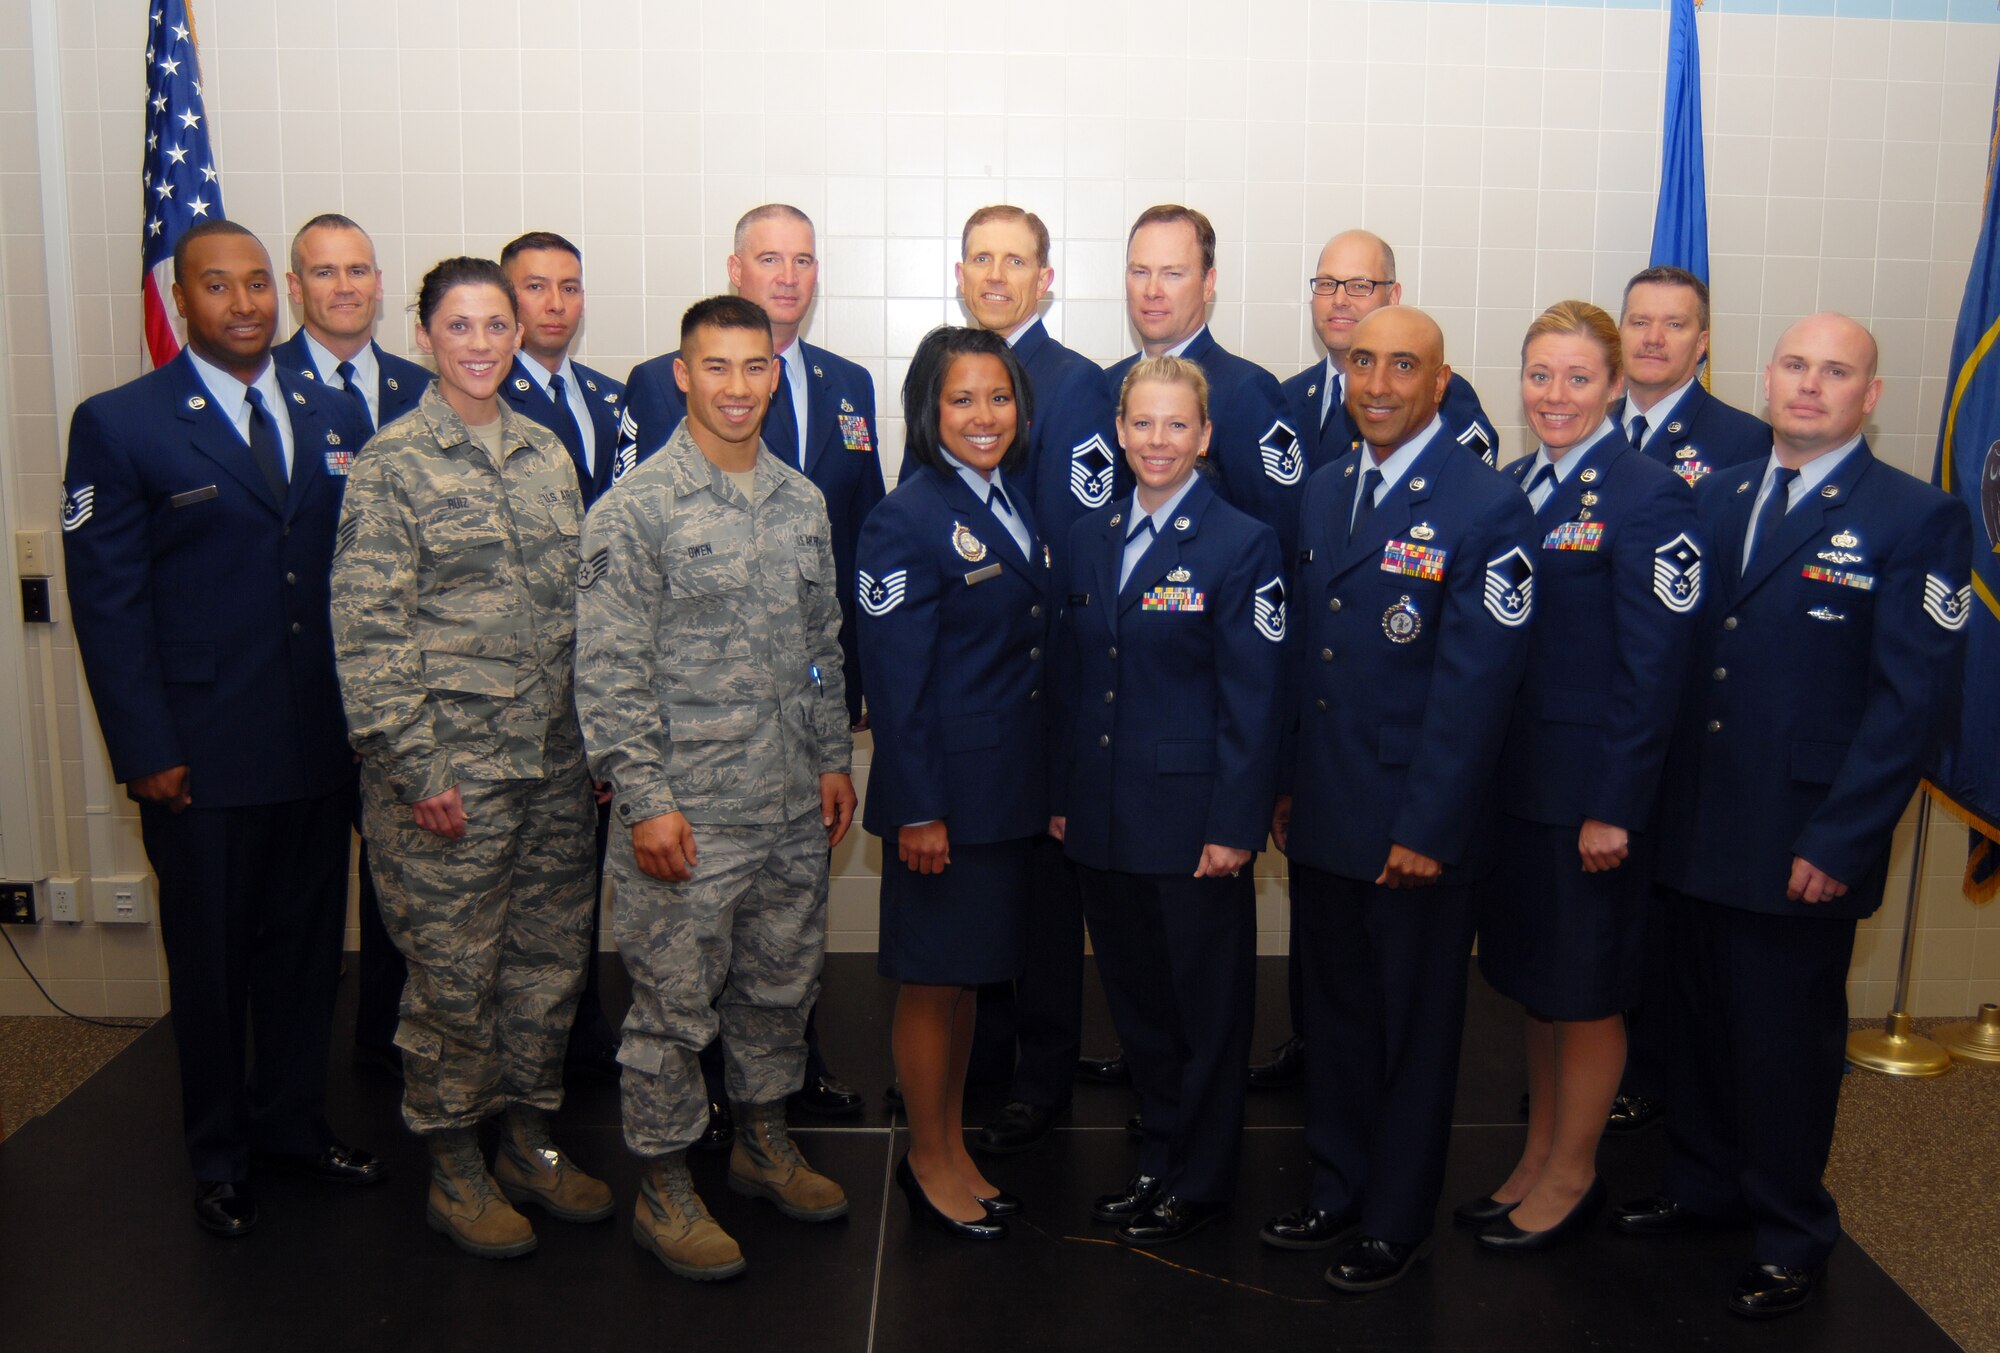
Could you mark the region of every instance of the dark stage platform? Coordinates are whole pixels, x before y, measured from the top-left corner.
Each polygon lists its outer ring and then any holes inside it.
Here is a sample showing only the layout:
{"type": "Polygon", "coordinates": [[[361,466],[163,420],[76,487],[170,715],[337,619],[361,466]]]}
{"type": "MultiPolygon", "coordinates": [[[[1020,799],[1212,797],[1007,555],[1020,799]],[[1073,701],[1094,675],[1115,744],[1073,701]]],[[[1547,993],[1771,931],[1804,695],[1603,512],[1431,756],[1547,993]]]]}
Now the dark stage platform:
{"type": "MultiPolygon", "coordinates": [[[[865,1117],[846,1123],[796,1122],[803,1149],[850,1193],[850,1217],[806,1227],[726,1190],[721,1158],[696,1158],[696,1184],[750,1261],[747,1275],[729,1284],[697,1285],[672,1276],[628,1238],[637,1168],[620,1143],[616,1089],[593,1081],[573,1084],[558,1138],[615,1188],[621,1208],[611,1223],[570,1227],[531,1212],[542,1246],[526,1260],[491,1264],[465,1257],[423,1226],[424,1152],[398,1122],[396,1082],[347,1064],[352,979],[343,990],[330,1109],[337,1130],[387,1159],[395,1176],[383,1187],[348,1191],[281,1176],[258,1180],[262,1223],[249,1239],[218,1242],[195,1228],[178,1124],[174,1046],[167,1026],[153,1028],[68,1100],[0,1145],[0,1251],[11,1260],[0,1304],[0,1350],[284,1350],[910,1350],[1139,1349],[1790,1350],[1922,1353],[1956,1346],[1860,1249],[1843,1240],[1820,1299],[1796,1318],[1755,1326],[1728,1316],[1721,1299],[1745,1256],[1742,1235],[1721,1232],[1639,1242],[1605,1230],[1545,1257],[1489,1254],[1449,1224],[1448,1207],[1497,1183],[1519,1147],[1516,1101],[1522,1081],[1516,1013],[1474,977],[1450,1168],[1433,1258],[1398,1286],[1365,1298],[1340,1297],[1320,1282],[1327,1255],[1276,1253],[1257,1242],[1260,1221],[1301,1201],[1305,1167],[1297,1094],[1252,1094],[1241,1194],[1223,1223],[1155,1254],[1125,1250],[1088,1217],[1089,1198],[1124,1181],[1134,1157],[1121,1126],[1133,1108],[1126,1090],[1079,1083],[1073,1113],[1044,1148],[990,1165],[989,1176],[1029,1204],[1005,1243],[979,1247],[915,1228],[888,1174],[903,1145],[880,1096],[891,1077],[887,1027],[894,993],[865,954],[830,958],[820,1026],[834,1071],[869,1097],[865,1117]]],[[[1656,1134],[1606,1144],[1601,1164],[1614,1199],[1650,1191],[1662,1142],[1656,1134]]],[[[1283,960],[1260,960],[1259,1050],[1277,1041],[1283,1019],[1283,960]]],[[[1085,1049],[1107,1051],[1114,1039],[1093,989],[1085,1049]]],[[[606,1004],[621,1011],[626,987],[615,957],[607,957],[606,1004]]],[[[989,1094],[968,1109],[974,1123],[997,1106],[989,1094]]]]}

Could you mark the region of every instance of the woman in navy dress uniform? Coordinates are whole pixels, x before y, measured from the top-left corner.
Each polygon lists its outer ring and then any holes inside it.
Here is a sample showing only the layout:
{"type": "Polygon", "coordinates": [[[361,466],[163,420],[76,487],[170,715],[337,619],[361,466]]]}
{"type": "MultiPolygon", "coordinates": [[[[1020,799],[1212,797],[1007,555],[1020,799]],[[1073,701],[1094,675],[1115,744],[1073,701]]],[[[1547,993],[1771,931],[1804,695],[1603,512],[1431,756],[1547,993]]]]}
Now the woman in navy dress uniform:
{"type": "Polygon", "coordinates": [[[1055,788],[1049,829],[1076,863],[1099,969],[1140,1102],[1143,1136],[1137,1171],[1122,1190],[1097,1199],[1092,1214],[1132,1245],[1177,1240],[1216,1217],[1234,1192],[1240,1144],[1253,997],[1255,852],[1265,844],[1273,801],[1285,599],[1276,533],[1221,499],[1196,467],[1211,438],[1207,383],[1199,366],[1177,356],[1144,358],[1126,375],[1116,429],[1137,483],[1134,495],[1077,520],[1071,531],[1056,672],[1055,788]]]}
{"type": "Polygon", "coordinates": [[[927,335],[914,357],[903,391],[908,455],[914,469],[866,518],[857,547],[858,638],[875,744],[863,826],[884,841],[878,971],[902,983],[892,1031],[894,1057],[912,1142],[896,1173],[914,1214],[967,1238],[1000,1239],[1019,1202],[986,1179],[964,1146],[962,1108],[978,985],[1015,978],[1022,963],[1031,842],[1047,826],[1043,670],[1049,614],[1049,552],[1036,536],[1022,478],[1032,401],[1025,374],[1000,335],[946,326],[927,335]]]}
{"type": "Polygon", "coordinates": [[[1522,349],[1522,403],[1538,451],[1507,469],[1529,495],[1541,541],[1529,664],[1502,753],[1503,842],[1500,867],[1479,908],[1480,964],[1489,983],[1523,1006],[1531,1103],[1526,1146],[1511,1175],[1491,1194],[1457,1209],[1489,1248],[1543,1249],[1590,1224],[1604,1198],[1594,1159],[1626,1055],[1622,1013],[1639,995],[1654,796],[1676,711],[1701,593],[1702,559],[1690,493],[1677,476],[1635,451],[1607,414],[1624,385],[1616,321],[1588,302],[1563,301],[1532,323],[1522,349]]]}

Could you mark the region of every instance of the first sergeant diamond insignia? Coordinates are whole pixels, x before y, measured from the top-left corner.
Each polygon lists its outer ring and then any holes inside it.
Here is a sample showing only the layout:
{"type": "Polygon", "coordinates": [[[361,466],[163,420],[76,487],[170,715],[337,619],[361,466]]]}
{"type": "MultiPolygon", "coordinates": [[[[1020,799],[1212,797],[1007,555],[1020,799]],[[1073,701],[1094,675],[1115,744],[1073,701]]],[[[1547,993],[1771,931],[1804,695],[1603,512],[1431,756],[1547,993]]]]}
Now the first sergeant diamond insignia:
{"type": "Polygon", "coordinates": [[[1518,546],[1486,563],[1483,596],[1485,608],[1500,623],[1511,628],[1523,626],[1530,617],[1532,609],[1533,569],[1530,560],[1518,546]]]}
{"type": "Polygon", "coordinates": [[[1954,590],[1946,580],[1934,574],[1926,573],[1924,583],[1924,609],[1938,625],[1947,630],[1956,632],[1965,628],[1971,613],[1972,590],[1969,584],[1954,590]]]}
{"type": "Polygon", "coordinates": [[[1073,447],[1071,452],[1070,483],[1073,495],[1085,508],[1096,509],[1107,503],[1113,492],[1115,459],[1100,433],[1093,433],[1088,440],[1073,447]]]}
{"type": "Polygon", "coordinates": [[[1297,485],[1303,477],[1304,467],[1303,449],[1298,436],[1283,419],[1277,419],[1260,439],[1258,448],[1266,475],[1275,482],[1287,486],[1297,485]]]}
{"type": "Polygon", "coordinates": [[[1258,632],[1271,642],[1283,643],[1286,630],[1286,590],[1281,576],[1276,576],[1255,590],[1253,601],[1253,622],[1258,632]]]}
{"type": "Polygon", "coordinates": [[[1653,565],[1653,589],[1656,596],[1666,608],[1677,614],[1687,614],[1699,604],[1701,593],[1701,557],[1699,548],[1683,533],[1655,550],[1653,565]]]}
{"type": "Polygon", "coordinates": [[[904,600],[907,582],[907,569],[902,569],[886,574],[878,580],[865,570],[856,570],[858,588],[858,602],[865,613],[871,616],[880,617],[894,610],[904,600]]]}

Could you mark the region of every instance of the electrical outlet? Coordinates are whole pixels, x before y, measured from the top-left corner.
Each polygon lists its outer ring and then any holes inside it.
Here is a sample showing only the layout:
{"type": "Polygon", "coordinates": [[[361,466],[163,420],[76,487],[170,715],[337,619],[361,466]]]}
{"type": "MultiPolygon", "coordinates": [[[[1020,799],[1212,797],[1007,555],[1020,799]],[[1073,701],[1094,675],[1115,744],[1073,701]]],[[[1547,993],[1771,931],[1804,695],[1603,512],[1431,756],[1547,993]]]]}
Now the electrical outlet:
{"type": "Polygon", "coordinates": [[[31,925],[36,921],[35,897],[33,883],[0,882],[0,923],[8,924],[31,925]]]}
{"type": "Polygon", "coordinates": [[[92,879],[93,917],[98,924],[142,924],[152,920],[153,878],[151,874],[131,874],[92,879]]]}
{"type": "Polygon", "coordinates": [[[52,877],[47,880],[48,918],[52,922],[80,923],[82,919],[80,908],[80,882],[75,876],[65,877],[52,877]]]}

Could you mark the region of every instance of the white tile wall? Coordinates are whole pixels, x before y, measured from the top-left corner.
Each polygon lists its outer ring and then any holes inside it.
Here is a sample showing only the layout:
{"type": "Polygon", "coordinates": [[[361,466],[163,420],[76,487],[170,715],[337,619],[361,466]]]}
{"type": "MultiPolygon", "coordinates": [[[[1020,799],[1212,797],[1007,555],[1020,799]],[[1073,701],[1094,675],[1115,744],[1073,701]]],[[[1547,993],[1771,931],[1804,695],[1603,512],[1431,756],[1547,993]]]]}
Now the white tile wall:
{"type": "MultiPolygon", "coordinates": [[[[411,351],[406,305],[423,268],[445,253],[492,250],[522,228],[557,228],[585,248],[592,311],[580,355],[615,373],[675,345],[681,309],[722,286],[730,225],[757,201],[791,199],[819,220],[825,276],[810,335],[871,368],[886,411],[920,334],[959,315],[949,274],[963,215],[985,201],[1010,200],[1042,213],[1057,236],[1051,330],[1105,363],[1132,349],[1122,309],[1122,241],[1132,214],[1158,200],[1185,200],[1210,213],[1221,233],[1216,334],[1284,377],[1317,358],[1299,287],[1326,235],[1363,224],[1396,246],[1409,300],[1439,315],[1455,365],[1480,389],[1511,457],[1522,444],[1513,386],[1520,334],[1536,308],[1573,293],[1615,308],[1623,279],[1647,260],[1656,176],[1665,10],[1380,0],[1260,0],[1226,8],[1180,0],[1020,0],[997,28],[990,6],[889,0],[594,0],[584,3],[196,0],[208,108],[228,207],[280,256],[294,225],[317,211],[342,209],[371,228],[389,279],[384,345],[411,351]]],[[[2000,24],[1744,14],[1717,0],[1701,14],[1714,281],[1716,393],[1752,405],[1763,354],[1789,319],[1822,306],[1849,309],[1884,338],[1886,390],[1871,435],[1889,461],[1927,475],[1953,321],[1974,238],[2000,24]]],[[[139,374],[136,281],[138,94],[145,8],[123,0],[55,4],[63,84],[36,99],[27,52],[30,0],[0,0],[0,262],[9,407],[0,490],[17,494],[24,525],[55,525],[65,410],[55,409],[38,193],[64,193],[71,220],[76,368],[84,395],[139,374]],[[59,108],[67,179],[44,175],[34,137],[38,108],[59,108]]],[[[1919,1011],[1962,1012],[2000,987],[2000,907],[1976,911],[1956,894],[1959,828],[1940,823],[1927,870],[1919,1011]]],[[[47,928],[15,936],[30,966],[100,1010],[132,1002],[158,944],[47,928]]],[[[878,842],[857,840],[837,857],[831,942],[872,949],[878,842]]],[[[1885,916],[1864,929],[1853,976],[1857,1010],[1879,1010],[1893,975],[1902,893],[1894,880],[1885,916]]],[[[82,747],[67,627],[54,630],[72,822],[80,822],[82,747]]],[[[1261,948],[1283,946],[1282,882],[1267,859],[1258,902],[1261,948]]],[[[0,948],[0,1014],[38,1003],[0,948]]]]}

